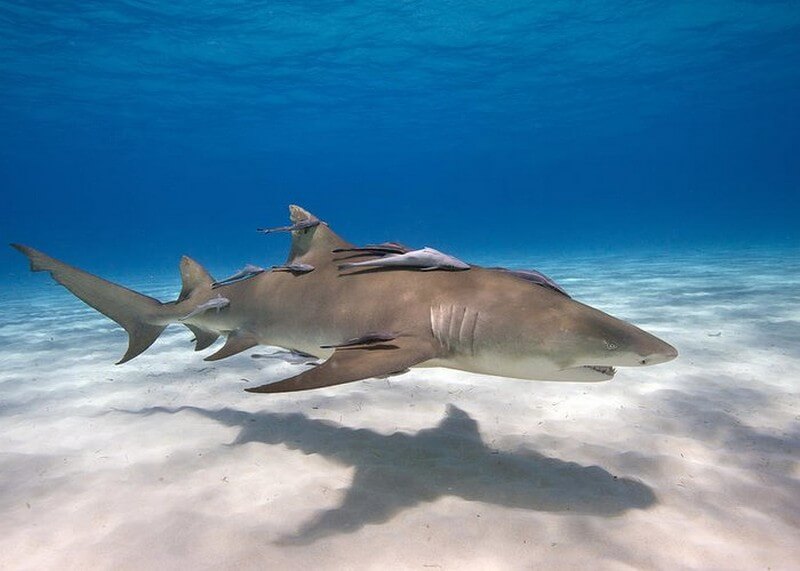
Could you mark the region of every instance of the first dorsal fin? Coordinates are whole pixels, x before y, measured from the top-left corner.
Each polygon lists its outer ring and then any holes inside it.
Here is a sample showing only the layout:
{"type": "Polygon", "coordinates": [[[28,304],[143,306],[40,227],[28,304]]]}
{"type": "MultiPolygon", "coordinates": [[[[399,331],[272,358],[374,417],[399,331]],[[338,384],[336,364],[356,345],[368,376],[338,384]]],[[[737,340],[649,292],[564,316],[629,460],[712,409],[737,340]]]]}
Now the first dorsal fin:
{"type": "Polygon", "coordinates": [[[201,287],[206,287],[210,290],[214,280],[203,266],[188,256],[182,256],[180,264],[180,268],[182,283],[182,288],[177,301],[180,302],[186,299],[197,289],[201,287]]]}
{"type": "MultiPolygon", "coordinates": [[[[352,246],[334,233],[326,223],[322,222],[317,225],[299,230],[292,231],[292,242],[287,264],[291,264],[303,258],[311,263],[318,255],[323,256],[327,259],[330,255],[332,250],[339,248],[347,248],[352,246]]],[[[290,204],[290,220],[294,224],[309,220],[318,220],[318,218],[300,206],[290,204]]]]}

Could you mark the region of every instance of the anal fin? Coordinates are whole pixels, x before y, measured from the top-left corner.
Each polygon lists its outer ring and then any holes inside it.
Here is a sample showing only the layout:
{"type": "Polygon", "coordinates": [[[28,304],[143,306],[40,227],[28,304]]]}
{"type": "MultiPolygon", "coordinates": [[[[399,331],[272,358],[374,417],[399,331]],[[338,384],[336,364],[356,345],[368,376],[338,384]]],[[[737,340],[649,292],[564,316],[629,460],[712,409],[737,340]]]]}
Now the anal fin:
{"type": "Polygon", "coordinates": [[[305,371],[294,377],[257,387],[245,389],[249,393],[276,393],[298,391],[336,385],[394,373],[398,372],[435,357],[436,351],[432,342],[412,337],[401,337],[388,344],[379,344],[357,347],[339,347],[330,358],[319,366],[305,371]]]}
{"type": "Polygon", "coordinates": [[[195,351],[200,351],[205,349],[212,345],[218,338],[219,334],[205,330],[194,325],[184,323],[185,326],[190,329],[195,336],[196,342],[195,351]]]}
{"type": "Polygon", "coordinates": [[[214,361],[229,357],[256,346],[259,344],[258,340],[250,333],[238,331],[232,331],[228,336],[224,345],[216,352],[211,355],[204,358],[205,361],[214,361]]]}

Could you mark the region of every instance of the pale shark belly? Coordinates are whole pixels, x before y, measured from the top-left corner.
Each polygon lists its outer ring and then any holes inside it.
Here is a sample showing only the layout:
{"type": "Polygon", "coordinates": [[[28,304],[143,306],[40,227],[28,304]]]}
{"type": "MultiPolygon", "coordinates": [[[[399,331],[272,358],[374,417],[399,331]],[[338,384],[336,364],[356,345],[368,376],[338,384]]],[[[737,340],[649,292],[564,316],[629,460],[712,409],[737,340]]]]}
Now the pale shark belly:
{"type": "Polygon", "coordinates": [[[598,382],[611,379],[613,375],[605,374],[586,368],[558,369],[552,362],[545,358],[531,359],[497,355],[480,355],[472,356],[454,355],[450,357],[431,359],[415,366],[421,368],[442,367],[480,374],[504,377],[522,380],[541,381],[576,382],[598,382]]]}

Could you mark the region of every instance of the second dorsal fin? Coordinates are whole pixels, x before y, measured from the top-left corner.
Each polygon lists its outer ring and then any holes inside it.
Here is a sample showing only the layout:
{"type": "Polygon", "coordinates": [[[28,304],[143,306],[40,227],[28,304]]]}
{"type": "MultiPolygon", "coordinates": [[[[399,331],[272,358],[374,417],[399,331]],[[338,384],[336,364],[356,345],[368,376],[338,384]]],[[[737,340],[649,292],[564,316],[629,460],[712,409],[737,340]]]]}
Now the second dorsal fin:
{"type": "MultiPolygon", "coordinates": [[[[312,260],[320,255],[328,259],[333,249],[352,247],[347,242],[334,233],[326,223],[322,222],[317,225],[300,230],[292,231],[292,242],[287,264],[291,264],[303,258],[313,264],[312,260]]],[[[296,224],[308,220],[317,220],[317,217],[301,207],[296,205],[289,205],[291,223],[296,224]]]]}
{"type": "Polygon", "coordinates": [[[180,268],[182,283],[182,288],[177,301],[180,302],[186,299],[197,289],[201,287],[206,287],[210,290],[214,280],[204,267],[188,256],[182,256],[180,264],[180,268]]]}

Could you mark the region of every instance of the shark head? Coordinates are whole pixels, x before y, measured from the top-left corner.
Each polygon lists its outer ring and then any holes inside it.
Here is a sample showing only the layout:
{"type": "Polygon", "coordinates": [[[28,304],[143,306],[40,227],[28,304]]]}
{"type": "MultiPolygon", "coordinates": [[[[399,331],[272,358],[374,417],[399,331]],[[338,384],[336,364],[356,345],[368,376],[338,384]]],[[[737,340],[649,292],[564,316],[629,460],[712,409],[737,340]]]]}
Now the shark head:
{"type": "Polygon", "coordinates": [[[614,377],[616,367],[636,367],[653,365],[667,362],[677,357],[678,353],[674,347],[655,336],[631,324],[593,308],[572,300],[565,300],[566,307],[559,319],[558,330],[549,338],[549,352],[557,369],[556,376],[564,380],[606,380],[614,377]]]}
{"type": "Polygon", "coordinates": [[[617,367],[642,367],[667,362],[677,357],[677,350],[671,345],[638,327],[546,288],[539,288],[518,296],[506,297],[502,305],[494,305],[481,315],[475,342],[478,349],[476,353],[477,366],[473,370],[522,379],[563,381],[601,381],[613,378],[617,367]]]}

